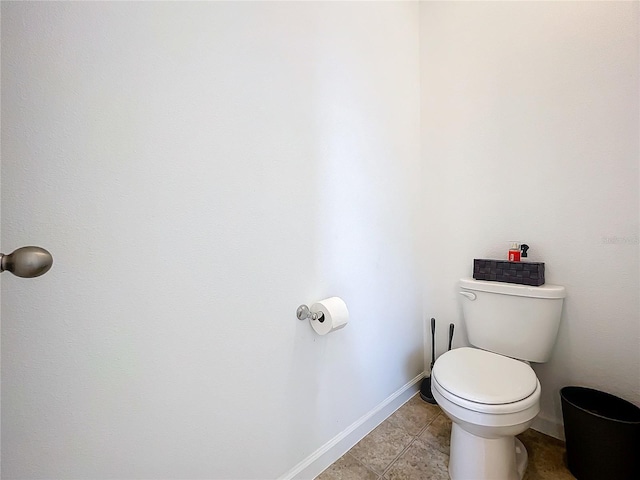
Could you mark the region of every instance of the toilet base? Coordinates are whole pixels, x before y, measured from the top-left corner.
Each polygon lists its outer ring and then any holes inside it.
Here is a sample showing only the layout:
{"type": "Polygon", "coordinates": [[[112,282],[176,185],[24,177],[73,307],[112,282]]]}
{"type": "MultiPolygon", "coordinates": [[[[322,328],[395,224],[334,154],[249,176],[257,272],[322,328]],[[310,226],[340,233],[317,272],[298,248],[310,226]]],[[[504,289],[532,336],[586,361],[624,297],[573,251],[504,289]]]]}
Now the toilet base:
{"type": "Polygon", "coordinates": [[[528,458],[527,452],[523,444],[513,436],[508,436],[497,438],[485,438],[471,434],[454,422],[452,426],[449,467],[449,473],[451,480],[522,480],[527,466],[528,458]]]}

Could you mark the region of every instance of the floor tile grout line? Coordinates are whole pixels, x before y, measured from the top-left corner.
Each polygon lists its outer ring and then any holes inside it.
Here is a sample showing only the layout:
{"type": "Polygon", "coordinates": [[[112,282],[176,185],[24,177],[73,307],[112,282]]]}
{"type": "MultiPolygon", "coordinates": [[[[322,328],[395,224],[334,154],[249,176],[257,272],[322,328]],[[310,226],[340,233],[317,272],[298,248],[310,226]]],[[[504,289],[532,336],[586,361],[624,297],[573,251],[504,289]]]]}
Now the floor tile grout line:
{"type": "Polygon", "coordinates": [[[419,434],[414,437],[411,440],[407,446],[402,449],[399,453],[389,464],[383,472],[382,474],[383,478],[394,465],[404,454],[413,444],[420,434],[419,434]]]}
{"type": "Polygon", "coordinates": [[[375,475],[379,478],[381,478],[383,474],[380,474],[362,461],[356,457],[348,451],[344,456],[348,455],[352,458],[359,464],[365,468],[367,470],[375,475]]]}
{"type": "Polygon", "coordinates": [[[410,448],[414,443],[430,425],[434,422],[437,417],[438,417],[443,413],[438,413],[423,427],[420,430],[412,439],[406,447],[393,459],[385,469],[381,475],[383,478],[394,465],[400,457],[402,457],[406,451],[410,449],[410,448]]]}
{"type": "MultiPolygon", "coordinates": [[[[379,474],[377,470],[367,464],[362,460],[359,459],[349,451],[344,454],[356,460],[358,464],[362,465],[369,471],[373,473],[379,477],[379,479],[384,480],[384,477],[397,461],[414,443],[416,439],[420,437],[425,430],[440,416],[443,414],[440,408],[439,411],[430,419],[427,422],[415,435],[410,433],[402,425],[398,425],[390,419],[393,415],[392,413],[385,421],[390,423],[393,427],[398,428],[407,434],[412,437],[410,442],[394,457],[380,474],[379,474]]],[[[401,406],[404,406],[417,396],[416,394],[401,406]]],[[[371,432],[363,438],[363,440],[372,433],[371,432]]]]}

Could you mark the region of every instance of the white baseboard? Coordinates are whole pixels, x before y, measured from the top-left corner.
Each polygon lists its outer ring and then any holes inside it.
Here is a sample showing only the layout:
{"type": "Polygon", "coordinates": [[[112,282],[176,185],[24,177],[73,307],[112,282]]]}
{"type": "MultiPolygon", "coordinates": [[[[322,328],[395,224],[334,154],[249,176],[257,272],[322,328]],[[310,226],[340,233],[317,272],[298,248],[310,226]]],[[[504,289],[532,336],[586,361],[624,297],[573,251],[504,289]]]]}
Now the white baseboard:
{"type": "Polygon", "coordinates": [[[564,426],[556,421],[539,416],[534,419],[531,428],[535,430],[563,441],[565,440],[564,431],[564,426]]]}
{"type": "Polygon", "coordinates": [[[338,459],[406,402],[419,390],[420,383],[425,374],[421,373],[395,392],[374,408],[318,449],[277,480],[292,480],[313,479],[338,459]]]}

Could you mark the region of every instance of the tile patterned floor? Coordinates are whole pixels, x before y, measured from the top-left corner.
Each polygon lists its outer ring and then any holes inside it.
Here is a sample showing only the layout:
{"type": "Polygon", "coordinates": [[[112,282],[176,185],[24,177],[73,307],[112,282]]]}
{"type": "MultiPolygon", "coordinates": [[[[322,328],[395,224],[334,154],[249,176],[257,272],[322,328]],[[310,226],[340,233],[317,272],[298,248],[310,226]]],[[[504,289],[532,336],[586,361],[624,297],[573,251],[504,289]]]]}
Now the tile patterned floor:
{"type": "MultiPolygon", "coordinates": [[[[417,394],[412,398],[343,456],[321,474],[315,480],[448,480],[448,458],[451,421],[441,412],[440,407],[424,403],[417,394]]],[[[575,480],[564,464],[565,451],[563,442],[530,429],[517,437],[523,442],[529,454],[529,464],[523,480],[575,480]]]]}

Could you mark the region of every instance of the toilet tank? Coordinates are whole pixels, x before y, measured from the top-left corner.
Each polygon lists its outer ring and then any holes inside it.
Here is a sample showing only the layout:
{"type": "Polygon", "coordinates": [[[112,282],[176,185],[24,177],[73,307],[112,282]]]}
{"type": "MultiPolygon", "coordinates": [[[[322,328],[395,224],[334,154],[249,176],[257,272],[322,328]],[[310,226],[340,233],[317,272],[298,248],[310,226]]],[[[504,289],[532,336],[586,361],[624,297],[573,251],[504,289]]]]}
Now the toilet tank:
{"type": "Polygon", "coordinates": [[[535,362],[545,362],[549,359],[556,339],[561,317],[563,300],[566,295],[564,286],[546,285],[536,287],[498,282],[482,281],[465,278],[460,280],[460,296],[465,325],[470,343],[476,347],[514,358],[535,362]]]}

